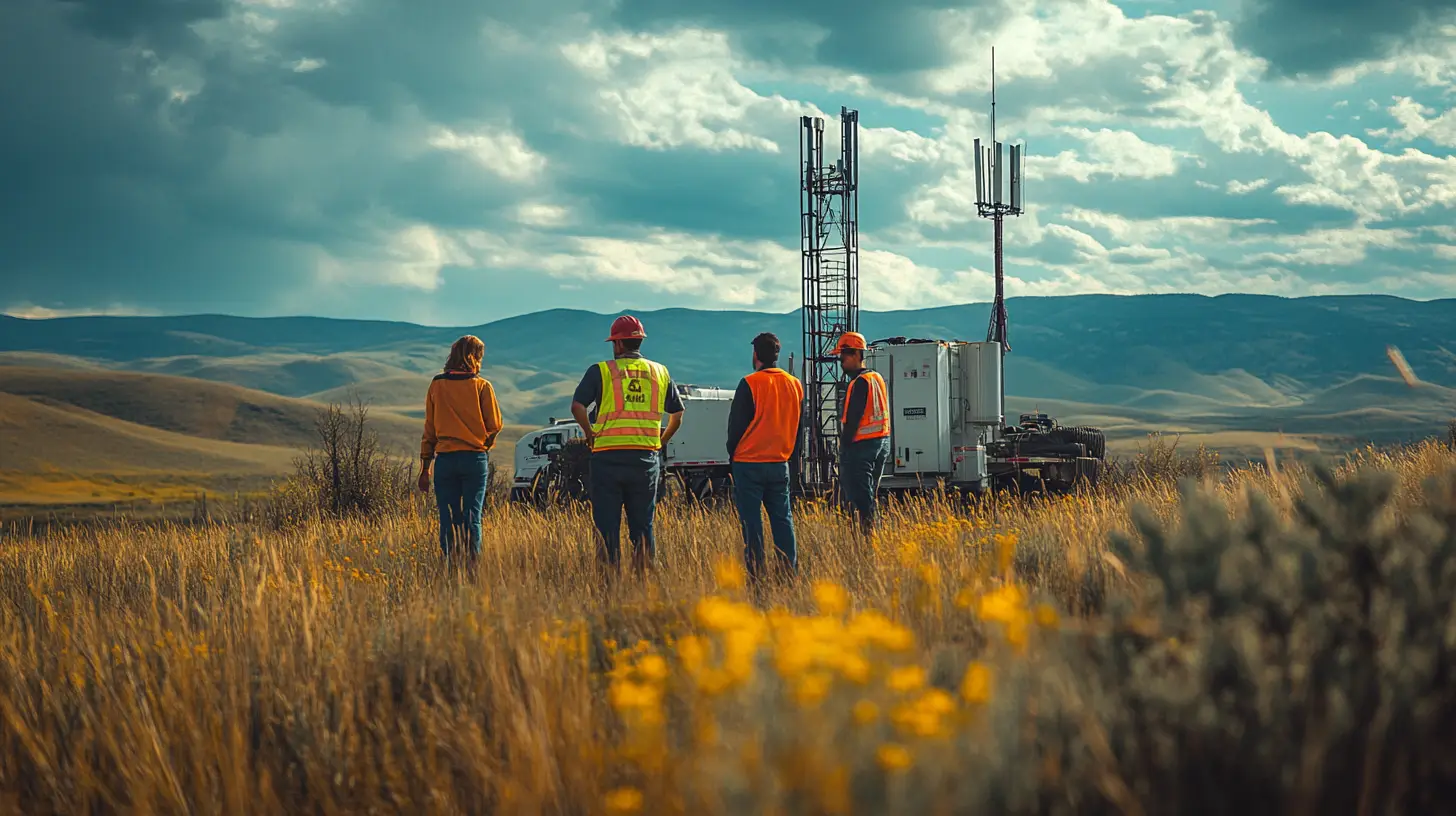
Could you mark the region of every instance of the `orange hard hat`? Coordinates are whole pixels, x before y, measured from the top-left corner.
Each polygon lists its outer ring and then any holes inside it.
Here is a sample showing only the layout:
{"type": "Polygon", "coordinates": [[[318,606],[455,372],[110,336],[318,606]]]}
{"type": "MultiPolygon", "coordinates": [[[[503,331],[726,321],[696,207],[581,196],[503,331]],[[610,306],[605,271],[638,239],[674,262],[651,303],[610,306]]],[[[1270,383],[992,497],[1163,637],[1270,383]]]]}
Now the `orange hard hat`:
{"type": "Polygon", "coordinates": [[[838,354],[847,349],[863,350],[867,350],[867,343],[864,336],[857,332],[846,332],[840,337],[838,342],[834,349],[834,354],[838,354]]]}
{"type": "Polygon", "coordinates": [[[612,325],[610,335],[606,341],[612,341],[628,339],[644,339],[646,335],[643,325],[637,318],[629,315],[623,315],[615,320],[612,325]]]}

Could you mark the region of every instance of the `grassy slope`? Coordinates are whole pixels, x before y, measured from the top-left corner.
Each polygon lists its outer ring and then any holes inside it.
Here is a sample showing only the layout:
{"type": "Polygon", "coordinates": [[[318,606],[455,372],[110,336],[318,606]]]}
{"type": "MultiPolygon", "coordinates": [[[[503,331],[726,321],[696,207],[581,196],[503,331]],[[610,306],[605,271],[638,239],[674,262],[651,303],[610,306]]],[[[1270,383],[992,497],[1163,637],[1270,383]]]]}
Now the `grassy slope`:
{"type": "MultiPolygon", "coordinates": [[[[0,368],[0,471],[0,503],[109,502],[131,498],[166,497],[220,484],[251,488],[286,472],[297,449],[311,443],[318,402],[281,397],[226,384],[176,377],[125,372],[9,366],[0,368]]],[[[370,419],[385,441],[410,459],[418,450],[421,421],[374,408],[370,419]]],[[[494,458],[505,467],[512,461],[514,442],[530,428],[511,424],[498,440],[494,458]]]]}
{"type": "MultiPolygon", "coordinates": [[[[181,377],[123,372],[82,372],[16,367],[0,367],[0,391],[74,406],[133,423],[202,438],[263,445],[296,446],[309,443],[318,403],[279,396],[231,385],[181,377]]],[[[418,444],[419,422],[377,410],[373,417],[382,436],[391,443],[411,447],[418,444]]]]}
{"type": "Polygon", "coordinates": [[[0,460],[6,464],[0,474],[0,504],[78,502],[112,502],[135,498],[173,499],[190,495],[200,487],[217,488],[222,485],[253,487],[286,469],[293,453],[289,448],[203,438],[128,422],[69,405],[45,402],[0,392],[0,460]]]}

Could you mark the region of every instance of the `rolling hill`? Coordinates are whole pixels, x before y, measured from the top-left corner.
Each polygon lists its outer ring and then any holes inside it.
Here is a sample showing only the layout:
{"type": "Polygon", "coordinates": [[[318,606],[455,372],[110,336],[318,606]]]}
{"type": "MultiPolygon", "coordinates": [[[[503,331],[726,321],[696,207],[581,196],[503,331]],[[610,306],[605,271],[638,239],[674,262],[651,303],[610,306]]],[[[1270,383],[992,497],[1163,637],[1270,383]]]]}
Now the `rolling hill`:
{"type": "MultiPolygon", "coordinates": [[[[233,385],[203,381],[183,377],[122,372],[81,372],[0,366],[0,392],[30,398],[41,403],[67,405],[134,424],[199,438],[266,446],[299,447],[312,441],[314,420],[320,404],[271,394],[233,385]]],[[[383,439],[408,451],[418,445],[420,426],[416,421],[376,410],[373,419],[383,439]]]]}
{"type": "MultiPolygon", "coordinates": [[[[1383,296],[1286,298],[1249,295],[1094,296],[1010,299],[1009,407],[1057,404],[1060,419],[1100,423],[1115,434],[1132,438],[1148,429],[1181,429],[1189,433],[1243,432],[1317,436],[1345,445],[1438,433],[1456,406],[1456,354],[1448,347],[1456,333],[1456,300],[1415,301],[1383,296]],[[1427,385],[1413,390],[1398,382],[1384,352],[1388,343],[1398,346],[1427,385]]],[[[463,333],[478,334],[487,344],[486,374],[495,384],[509,422],[534,426],[567,413],[572,388],[584,369],[608,352],[603,339],[612,316],[572,310],[548,310],[473,327],[430,327],[398,322],[204,315],[147,318],[87,317],[32,320],[0,316],[0,365],[41,365],[53,371],[166,373],[315,403],[359,394],[392,418],[417,422],[425,383],[442,364],[450,342],[463,333]]],[[[638,313],[648,327],[647,353],[670,367],[679,382],[730,387],[749,369],[751,337],[772,330],[785,342],[785,356],[799,353],[800,315],[669,309],[638,313]]],[[[976,339],[984,336],[988,304],[965,304],[910,311],[861,313],[862,330],[873,339],[898,336],[976,339]]],[[[210,427],[247,427],[248,415],[269,409],[256,397],[257,407],[218,411],[210,427]]]]}
{"type": "MultiPolygon", "coordinates": [[[[0,504],[109,503],[139,499],[175,499],[191,497],[197,490],[252,490],[287,472],[298,450],[313,441],[315,417],[325,403],[275,395],[230,384],[176,376],[50,365],[44,368],[0,365],[0,504]]],[[[370,421],[385,443],[404,458],[414,459],[419,443],[421,421],[371,406],[370,421]]],[[[528,428],[512,424],[500,436],[492,458],[508,469],[516,439],[528,428]]]]}

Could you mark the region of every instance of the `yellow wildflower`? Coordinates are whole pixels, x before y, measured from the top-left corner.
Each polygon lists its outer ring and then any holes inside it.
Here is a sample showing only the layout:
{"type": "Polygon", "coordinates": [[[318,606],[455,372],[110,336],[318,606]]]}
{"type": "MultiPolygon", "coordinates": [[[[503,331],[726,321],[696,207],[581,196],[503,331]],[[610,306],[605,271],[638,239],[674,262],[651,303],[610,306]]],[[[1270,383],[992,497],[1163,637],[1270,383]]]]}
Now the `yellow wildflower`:
{"type": "Polygon", "coordinates": [[[911,539],[907,539],[901,542],[898,555],[902,566],[907,569],[917,564],[920,557],[920,545],[918,541],[911,539]]]}
{"type": "Polygon", "coordinates": [[[697,675],[702,669],[706,663],[708,655],[708,645],[702,637],[695,635],[688,635],[677,641],[675,645],[678,658],[683,667],[692,675],[697,675]]]}
{"type": "Polygon", "coordinates": [[[1014,558],[1018,541],[1017,535],[1013,532],[1011,533],[998,534],[995,538],[998,572],[1003,576],[1009,574],[1014,558]]]}
{"type": "Polygon", "coordinates": [[[744,587],[746,580],[746,574],[742,564],[732,558],[722,558],[715,567],[715,579],[718,587],[726,591],[736,591],[744,587]]]}
{"type": "Polygon", "coordinates": [[[887,650],[900,652],[909,650],[914,644],[914,636],[908,629],[895,623],[881,613],[873,610],[867,610],[851,618],[849,625],[849,635],[853,638],[866,641],[887,650]]]}
{"type": "Polygon", "coordinates": [[[879,708],[873,701],[866,699],[860,699],[854,706],[852,710],[852,716],[855,723],[859,725],[866,725],[877,719],[879,715],[879,708]]]}
{"type": "Polygon", "coordinates": [[[653,686],[629,681],[619,681],[612,684],[609,690],[609,699],[612,706],[618,710],[636,710],[652,708],[658,705],[661,700],[661,692],[653,686]]]}
{"type": "Polygon", "coordinates": [[[868,681],[871,669],[869,662],[861,655],[851,652],[843,652],[840,658],[839,665],[841,674],[848,680],[857,684],[862,684],[868,681]]]}
{"type": "Polygon", "coordinates": [[[1028,616],[1024,615],[1007,622],[1005,636],[1008,644],[1012,646],[1015,652],[1020,653],[1025,652],[1028,641],[1028,616]]]}
{"type": "Polygon", "coordinates": [[[651,654],[643,657],[637,665],[637,670],[642,676],[651,681],[660,681],[666,678],[669,670],[666,660],[657,654],[651,654]]]}
{"type": "Polygon", "coordinates": [[[843,588],[831,581],[819,580],[813,584],[813,594],[817,607],[822,614],[830,616],[842,615],[848,609],[849,603],[848,594],[843,588]]]}
{"type": "Polygon", "coordinates": [[[977,600],[977,596],[974,590],[970,587],[966,587],[959,590],[953,598],[953,604],[958,608],[968,610],[974,606],[977,600]]]}
{"type": "Polygon", "coordinates": [[[901,744],[887,743],[880,746],[877,751],[876,758],[880,767],[888,771],[897,771],[908,767],[912,764],[913,758],[909,750],[901,744]]]}
{"type": "Polygon", "coordinates": [[[623,814],[636,813],[641,809],[643,802],[643,796],[640,790],[629,787],[622,787],[609,792],[604,799],[607,811],[614,814],[623,814]]]}
{"type": "Polygon", "coordinates": [[[940,580],[940,569],[934,564],[923,564],[918,567],[919,578],[929,587],[935,587],[939,586],[940,580]]]}
{"type": "Polygon", "coordinates": [[[989,667],[980,662],[973,661],[968,666],[960,687],[961,696],[969,703],[979,705],[989,701],[992,693],[992,676],[989,667]]]}
{"type": "Polygon", "coordinates": [[[695,609],[695,616],[698,623],[706,628],[722,632],[758,623],[759,619],[754,609],[749,605],[714,596],[709,596],[700,600],[695,609]]]}
{"type": "Polygon", "coordinates": [[[926,674],[923,668],[917,665],[896,668],[891,671],[887,678],[887,686],[893,690],[899,692],[913,691],[923,686],[926,679],[926,674]]]}
{"type": "Polygon", "coordinates": [[[796,683],[794,691],[797,701],[803,706],[812,706],[821,701],[830,689],[832,677],[826,673],[814,672],[803,675],[796,683]]]}
{"type": "Polygon", "coordinates": [[[1059,622],[1059,617],[1055,609],[1048,604],[1044,603],[1037,605],[1034,612],[1034,617],[1037,625],[1048,629],[1056,627],[1059,622]]]}
{"type": "Polygon", "coordinates": [[[978,616],[983,620],[1009,623],[1020,618],[1024,613],[1025,594],[1017,584],[1010,583],[980,598],[977,611],[978,616]]]}

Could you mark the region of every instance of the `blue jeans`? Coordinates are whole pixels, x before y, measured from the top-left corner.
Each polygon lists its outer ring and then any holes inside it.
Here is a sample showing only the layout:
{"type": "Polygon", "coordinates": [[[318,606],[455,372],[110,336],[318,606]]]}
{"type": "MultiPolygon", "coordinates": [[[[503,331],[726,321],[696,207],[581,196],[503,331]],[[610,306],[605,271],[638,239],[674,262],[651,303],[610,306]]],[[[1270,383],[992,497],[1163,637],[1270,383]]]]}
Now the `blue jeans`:
{"type": "Polygon", "coordinates": [[[621,561],[620,525],[624,510],[633,547],[633,566],[642,571],[655,557],[655,543],[653,525],[658,494],[659,464],[657,451],[611,450],[593,453],[590,460],[589,490],[594,522],[599,535],[597,551],[599,563],[618,569],[621,561]]]}
{"type": "Polygon", "coordinates": [[[867,534],[872,531],[876,519],[878,488],[890,451],[890,444],[888,436],[849,444],[842,446],[839,469],[840,483],[844,497],[859,520],[861,530],[867,534]]]}
{"type": "Polygon", "coordinates": [[[434,485],[440,525],[439,539],[442,552],[447,556],[451,555],[457,535],[468,531],[469,551],[472,557],[480,555],[482,534],[482,515],[488,479],[488,452],[458,451],[437,454],[434,465],[434,485]]]}
{"type": "Polygon", "coordinates": [[[776,564],[789,573],[797,573],[796,542],[790,500],[790,471],[787,463],[765,463],[733,462],[732,467],[733,491],[745,545],[745,562],[749,576],[756,580],[763,576],[765,569],[765,543],[760,507],[767,510],[776,553],[776,564]]]}

